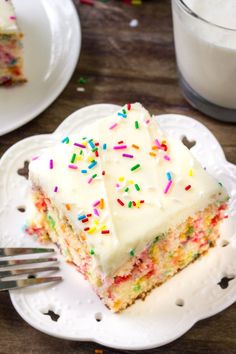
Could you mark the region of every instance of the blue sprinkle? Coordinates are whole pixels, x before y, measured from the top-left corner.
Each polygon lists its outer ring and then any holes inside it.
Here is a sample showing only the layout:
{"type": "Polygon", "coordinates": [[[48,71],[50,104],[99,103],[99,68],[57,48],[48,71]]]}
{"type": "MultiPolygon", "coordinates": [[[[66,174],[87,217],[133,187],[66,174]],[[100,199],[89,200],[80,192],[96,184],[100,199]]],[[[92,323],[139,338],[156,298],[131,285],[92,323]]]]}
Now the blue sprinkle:
{"type": "Polygon", "coordinates": [[[81,173],[86,174],[87,172],[87,170],[83,170],[85,169],[81,170],[81,173]]]}
{"type": "Polygon", "coordinates": [[[103,150],[106,150],[107,148],[107,144],[105,142],[103,145],[103,150]]]}
{"type": "Polygon", "coordinates": [[[118,112],[118,116],[121,116],[123,118],[127,118],[127,115],[122,113],[118,112]]]}
{"type": "Polygon", "coordinates": [[[82,220],[87,217],[86,216],[86,215],[82,215],[78,217],[78,220],[82,220]]]}
{"type": "Polygon", "coordinates": [[[95,146],[93,142],[94,141],[89,141],[89,143],[92,149],[96,147],[95,146]]]}
{"type": "Polygon", "coordinates": [[[172,179],[171,173],[169,172],[166,173],[166,174],[168,181],[171,181],[172,179]]]}
{"type": "Polygon", "coordinates": [[[94,161],[87,167],[90,169],[92,169],[97,163],[98,162],[94,161]]]}

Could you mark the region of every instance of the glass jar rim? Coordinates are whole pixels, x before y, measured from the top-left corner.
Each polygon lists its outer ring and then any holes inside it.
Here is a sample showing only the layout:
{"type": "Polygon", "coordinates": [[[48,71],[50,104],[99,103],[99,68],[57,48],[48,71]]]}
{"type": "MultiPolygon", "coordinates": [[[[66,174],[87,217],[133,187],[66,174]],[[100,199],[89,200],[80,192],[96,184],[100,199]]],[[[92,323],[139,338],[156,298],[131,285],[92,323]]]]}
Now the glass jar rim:
{"type": "Polygon", "coordinates": [[[200,16],[189,7],[185,2],[185,0],[175,0],[182,9],[189,15],[195,17],[195,18],[204,22],[208,24],[217,28],[229,31],[236,32],[236,27],[235,29],[215,24],[215,23],[208,20],[200,16]]]}

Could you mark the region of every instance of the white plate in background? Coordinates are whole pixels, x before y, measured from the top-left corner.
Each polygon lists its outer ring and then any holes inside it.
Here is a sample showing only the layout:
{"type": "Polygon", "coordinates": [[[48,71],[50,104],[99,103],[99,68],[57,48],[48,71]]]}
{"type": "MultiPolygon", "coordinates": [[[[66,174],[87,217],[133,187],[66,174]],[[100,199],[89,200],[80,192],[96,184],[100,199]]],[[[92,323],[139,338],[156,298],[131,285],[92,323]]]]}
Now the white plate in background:
{"type": "Polygon", "coordinates": [[[81,35],[80,22],[72,0],[39,0],[35,1],[29,0],[13,0],[19,24],[24,34],[23,44],[24,48],[25,74],[28,80],[26,84],[14,87],[0,87],[0,136],[9,132],[19,127],[33,119],[47,108],[58,96],[64,89],[71,77],[76,66],[80,51],[81,43],[81,35]]]}

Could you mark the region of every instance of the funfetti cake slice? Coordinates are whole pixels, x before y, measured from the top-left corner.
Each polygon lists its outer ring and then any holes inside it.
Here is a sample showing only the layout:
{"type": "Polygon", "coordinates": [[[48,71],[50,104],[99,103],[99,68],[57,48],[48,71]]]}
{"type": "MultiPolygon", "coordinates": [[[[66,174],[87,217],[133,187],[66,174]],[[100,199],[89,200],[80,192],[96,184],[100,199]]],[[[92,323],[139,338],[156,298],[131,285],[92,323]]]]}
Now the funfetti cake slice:
{"type": "Polygon", "coordinates": [[[14,84],[26,82],[26,79],[23,73],[23,58],[22,41],[23,35],[17,23],[16,16],[11,0],[0,0],[0,86],[2,85],[9,86],[14,84]]]}
{"type": "Polygon", "coordinates": [[[40,241],[50,240],[59,246],[67,261],[72,262],[90,283],[98,295],[111,310],[117,312],[132,304],[138,298],[144,298],[151,289],[163,283],[214,245],[219,233],[219,225],[224,216],[228,196],[223,187],[204,170],[181,141],[170,138],[161,129],[140,103],[126,105],[114,115],[95,122],[82,132],[66,137],[30,163],[30,178],[32,185],[32,205],[28,233],[37,235],[40,241]]]}

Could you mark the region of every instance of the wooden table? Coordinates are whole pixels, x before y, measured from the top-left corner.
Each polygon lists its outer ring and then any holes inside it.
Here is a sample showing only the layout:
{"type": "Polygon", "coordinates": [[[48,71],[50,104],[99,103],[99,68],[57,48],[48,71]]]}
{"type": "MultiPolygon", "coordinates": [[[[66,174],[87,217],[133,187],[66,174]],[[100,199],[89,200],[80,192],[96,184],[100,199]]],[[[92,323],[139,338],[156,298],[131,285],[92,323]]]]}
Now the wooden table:
{"type": "MultiPolygon", "coordinates": [[[[166,0],[144,1],[142,6],[133,6],[124,4],[120,1],[96,2],[96,6],[79,5],[79,1],[74,0],[79,12],[82,24],[83,38],[82,52],[75,72],[67,87],[57,100],[42,114],[34,120],[23,127],[7,135],[0,138],[0,155],[4,153],[10,146],[23,138],[36,134],[52,132],[64,118],[79,108],[90,104],[105,102],[123,104],[127,102],[140,101],[153,113],[179,113],[191,116],[204,123],[215,135],[223,147],[227,159],[236,164],[236,125],[221,123],[207,117],[193,109],[182,97],[177,80],[173,40],[170,1],[166,0]],[[87,78],[87,83],[83,85],[85,92],[79,92],[75,89],[79,86],[83,86],[77,82],[80,76],[87,78]],[[139,27],[132,28],[128,25],[132,19],[139,19],[139,27]]],[[[60,340],[43,334],[32,328],[20,318],[13,308],[7,293],[0,293],[0,354],[25,353],[44,353],[48,354],[57,353],[77,353],[86,354],[95,353],[95,349],[103,349],[104,354],[130,352],[103,348],[99,345],[91,343],[80,343],[60,340]]],[[[176,341],[162,348],[146,351],[146,353],[236,353],[236,303],[222,313],[198,323],[186,334],[176,341]]]]}

